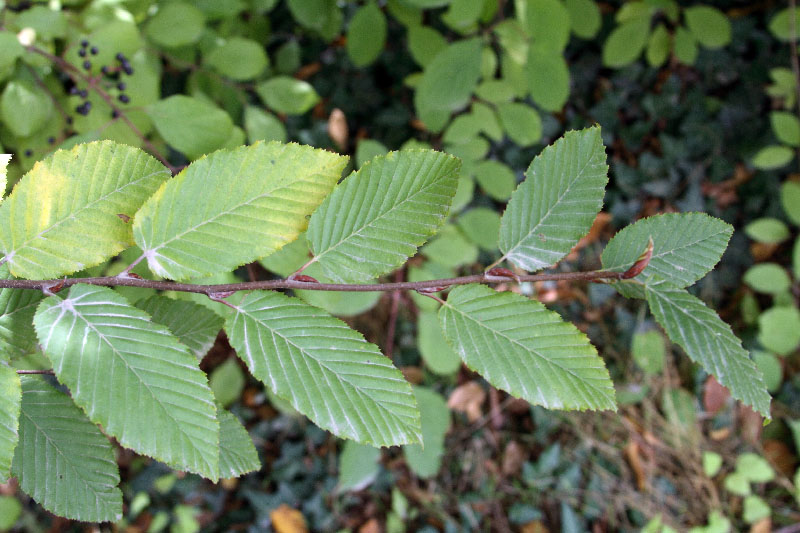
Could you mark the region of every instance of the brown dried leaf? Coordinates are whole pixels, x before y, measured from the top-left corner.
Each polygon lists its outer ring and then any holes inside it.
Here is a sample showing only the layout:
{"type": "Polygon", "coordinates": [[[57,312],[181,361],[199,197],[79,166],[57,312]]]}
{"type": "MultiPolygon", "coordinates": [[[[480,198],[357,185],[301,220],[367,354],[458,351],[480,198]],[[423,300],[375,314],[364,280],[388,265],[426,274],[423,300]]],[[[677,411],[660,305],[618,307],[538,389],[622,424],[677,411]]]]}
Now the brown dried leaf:
{"type": "Polygon", "coordinates": [[[465,413],[470,422],[474,422],[482,416],[481,406],[486,398],[486,394],[482,387],[475,381],[471,381],[460,386],[453,390],[448,400],[448,406],[455,411],[465,413]]]}
{"type": "Polygon", "coordinates": [[[764,457],[785,476],[791,479],[794,475],[796,462],[795,457],[788,445],[781,441],[770,439],[764,442],[764,457]]]}
{"type": "Polygon", "coordinates": [[[327,129],[329,136],[341,151],[345,151],[346,150],[349,138],[349,131],[346,117],[343,111],[338,108],[334,108],[328,118],[327,129]]]}
{"type": "Polygon", "coordinates": [[[541,522],[537,520],[525,524],[521,526],[520,531],[522,533],[549,533],[549,531],[545,525],[541,522]]]}
{"type": "Polygon", "coordinates": [[[292,508],[285,504],[282,504],[270,513],[270,517],[273,527],[277,533],[307,533],[309,529],[301,512],[292,508]]]}
{"type": "Polygon", "coordinates": [[[517,475],[520,472],[527,455],[523,447],[516,441],[509,442],[504,451],[502,461],[502,472],[504,476],[509,477],[517,475]]]}
{"type": "Polygon", "coordinates": [[[766,517],[751,525],[749,532],[752,533],[770,533],[772,530],[771,517],[766,517]]]}
{"type": "Polygon", "coordinates": [[[358,529],[358,533],[380,533],[381,529],[378,522],[375,518],[371,518],[358,529]]]}
{"type": "Polygon", "coordinates": [[[624,452],[630,466],[633,471],[637,481],[637,489],[640,491],[644,491],[646,487],[646,475],[642,463],[639,445],[635,441],[631,441],[624,447],[624,452]]]}
{"type": "Polygon", "coordinates": [[[709,376],[705,382],[703,394],[703,401],[704,409],[709,413],[714,414],[721,410],[725,405],[730,397],[730,393],[728,389],[720,384],[715,378],[714,376],[709,376]]]}

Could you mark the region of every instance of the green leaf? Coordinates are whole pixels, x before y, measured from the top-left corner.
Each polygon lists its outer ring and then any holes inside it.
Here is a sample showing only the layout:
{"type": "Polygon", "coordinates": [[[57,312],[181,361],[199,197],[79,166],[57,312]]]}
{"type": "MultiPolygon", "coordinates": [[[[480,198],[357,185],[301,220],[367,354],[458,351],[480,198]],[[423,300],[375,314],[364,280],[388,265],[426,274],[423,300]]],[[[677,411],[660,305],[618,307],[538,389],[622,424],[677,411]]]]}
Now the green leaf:
{"type": "Polygon", "coordinates": [[[347,35],[346,48],[348,54],[354,65],[358,67],[364,67],[374,62],[378,57],[386,44],[387,30],[386,18],[375,1],[371,1],[357,10],[350,22],[347,35]]]}
{"type": "Polygon", "coordinates": [[[711,478],[717,475],[721,468],[723,460],[721,455],[714,452],[704,451],[702,458],[703,469],[706,476],[711,478]]]}
{"type": "Polygon", "coordinates": [[[777,393],[783,383],[783,371],[782,366],[778,358],[773,353],[757,350],[752,352],[753,359],[757,367],[764,377],[764,380],[768,390],[772,393],[777,393]]]}
{"type": "Polygon", "coordinates": [[[9,478],[12,463],[19,436],[18,430],[21,398],[21,384],[15,370],[5,365],[0,362],[0,483],[7,483],[9,478]]]}
{"type": "Polygon", "coordinates": [[[636,332],[633,336],[631,351],[632,356],[637,365],[648,375],[655,375],[663,370],[665,357],[665,344],[662,334],[654,330],[643,332],[636,332]]]}
{"type": "Polygon", "coordinates": [[[344,442],[339,459],[339,474],[338,491],[359,491],[364,489],[372,483],[380,472],[379,460],[381,453],[381,449],[348,440],[344,442]]]}
{"type": "Polygon", "coordinates": [[[600,29],[602,24],[602,18],[600,10],[596,3],[592,0],[565,0],[565,6],[570,16],[570,27],[573,33],[578,37],[584,39],[592,39],[596,36],[600,29]]]}
{"type": "Polygon", "coordinates": [[[164,4],[160,4],[157,13],[146,23],[146,32],[149,38],[159,45],[169,48],[189,45],[199,40],[205,28],[205,16],[200,10],[189,3],[177,1],[164,4]]]}
{"type": "Polygon", "coordinates": [[[147,108],[147,112],[156,129],[166,142],[191,159],[196,159],[225,145],[233,130],[233,124],[229,115],[224,111],[205,101],[183,95],[175,95],[159,101],[147,108]]]}
{"type": "Polygon", "coordinates": [[[388,149],[383,144],[378,141],[369,139],[363,139],[358,142],[355,154],[355,159],[356,167],[360,168],[368,161],[378,156],[384,155],[388,153],[388,149]]]}
{"type": "Polygon", "coordinates": [[[218,334],[223,327],[223,319],[205,307],[186,300],[177,300],[159,295],[155,295],[136,302],[135,306],[148,314],[153,322],[167,327],[169,331],[199,359],[202,359],[213,345],[218,334]]]}
{"type": "Polygon", "coordinates": [[[549,408],[574,409],[616,409],[613,386],[603,362],[586,336],[570,323],[564,322],[558,314],[548,310],[539,302],[511,292],[499,293],[488,287],[474,284],[454,287],[438,314],[445,336],[467,365],[496,387],[532,403],[549,408]]]}
{"type": "Polygon", "coordinates": [[[800,344],[800,311],[793,307],[776,306],[760,314],[758,318],[759,329],[758,340],[764,347],[780,355],[784,356],[793,352],[800,344]]]}
{"type": "Polygon", "coordinates": [[[288,0],[286,3],[293,17],[298,23],[307,28],[322,32],[329,23],[334,14],[333,12],[338,9],[334,0],[288,0]]]}
{"type": "Polygon", "coordinates": [[[452,112],[463,108],[468,102],[475,89],[480,76],[482,42],[478,37],[459,41],[446,47],[434,57],[426,67],[414,96],[415,107],[420,118],[432,132],[438,132],[444,127],[452,112]]]}
{"type": "Polygon", "coordinates": [[[449,9],[441,17],[442,22],[454,30],[462,34],[468,34],[474,32],[477,26],[477,22],[481,15],[484,9],[484,2],[472,0],[451,0],[449,9]]]}
{"type": "Polygon", "coordinates": [[[536,143],[541,139],[542,133],[542,124],[541,119],[537,111],[531,107],[525,104],[513,102],[498,104],[497,108],[499,117],[504,130],[511,140],[522,147],[530,146],[536,143]]]}
{"type": "Polygon", "coordinates": [[[750,238],[758,242],[769,244],[779,243],[787,239],[790,235],[789,228],[781,221],[777,219],[768,217],[764,217],[755,220],[745,226],[744,231],[750,238]]]}
{"type": "MultiPolygon", "coordinates": [[[[748,496],[751,492],[751,488],[748,480],[742,473],[737,471],[726,476],[724,480],[724,485],[725,489],[739,496],[748,496]]],[[[724,531],[729,531],[729,529],[725,529],[724,531]]],[[[703,530],[701,533],[705,533],[703,530]]]]}
{"type": "Polygon", "coordinates": [[[651,67],[659,67],[668,59],[671,47],[671,40],[668,32],[663,24],[659,24],[652,33],[649,38],[646,53],[646,58],[651,67]]]}
{"type": "Polygon", "coordinates": [[[754,290],[765,293],[774,294],[778,294],[784,292],[790,288],[791,281],[784,268],[775,263],[760,263],[748,269],[743,276],[743,281],[754,290]]]}
{"type": "Polygon", "coordinates": [[[570,15],[568,10],[560,0],[537,0],[533,2],[526,2],[524,11],[525,17],[524,25],[533,40],[534,47],[546,54],[553,56],[559,55],[565,48],[569,40],[570,26],[570,15]]]}
{"type": "MultiPolygon", "coordinates": [[[[35,351],[37,342],[36,336],[32,321],[37,306],[43,298],[43,294],[39,291],[12,289],[0,289],[0,361],[7,360],[12,356],[19,356],[35,351]]],[[[7,263],[0,267],[0,279],[15,279],[10,274],[7,263]]]]}
{"type": "Polygon", "coordinates": [[[67,395],[56,390],[38,377],[23,377],[21,411],[19,422],[19,441],[13,461],[12,472],[18,479],[22,489],[47,510],[62,517],[88,522],[118,521],[122,516],[122,493],[116,486],[120,481],[113,448],[101,432],[73,403],[67,395]]]}
{"type": "Polygon", "coordinates": [[[687,27],[699,43],[705,47],[714,49],[723,47],[730,43],[731,39],[731,24],[727,17],[719,10],[709,6],[699,5],[686,8],[683,12],[687,27]]]}
{"type": "Polygon", "coordinates": [[[796,147],[800,145],[800,121],[793,113],[782,111],[774,111],[770,113],[770,120],[774,133],[780,142],[796,147]]]}
{"type": "Polygon", "coordinates": [[[759,150],[753,158],[752,163],[755,167],[764,170],[773,170],[787,165],[794,158],[794,153],[792,149],[786,146],[778,145],[767,146],[759,150]]]}
{"type": "Polygon", "coordinates": [[[497,249],[497,243],[500,226],[500,216],[495,210],[484,207],[476,207],[460,215],[457,221],[458,226],[466,237],[473,243],[486,251],[493,252],[497,249]]]}
{"type": "Polygon", "coordinates": [[[611,33],[603,45],[602,59],[604,65],[614,68],[619,68],[627,65],[635,61],[644,49],[649,35],[650,23],[649,17],[638,17],[617,26],[611,33]]]}
{"type": "Polygon", "coordinates": [[[602,204],[608,169],[599,126],[583,130],[568,132],[552,145],[546,148],[535,158],[526,172],[526,179],[513,194],[502,217],[499,244],[504,258],[529,271],[535,271],[556,263],[588,232],[602,204]]]}
{"type": "Polygon", "coordinates": [[[219,470],[221,479],[235,478],[260,469],[261,467],[257,452],[248,433],[236,416],[225,409],[219,409],[218,414],[220,429],[219,470]]]}
{"type": "Polygon", "coordinates": [[[302,80],[295,79],[288,76],[276,76],[257,85],[256,92],[266,105],[276,112],[291,115],[299,115],[306,112],[319,102],[320,98],[313,86],[302,80]]]}
{"type": "Polygon", "coordinates": [[[742,474],[749,482],[758,483],[765,483],[771,481],[775,478],[775,473],[768,461],[764,458],[752,452],[740,454],[736,462],[736,472],[742,474]]]}
{"type": "Polygon", "coordinates": [[[661,282],[646,285],[645,289],[649,306],[656,319],[664,329],[671,340],[681,346],[692,360],[700,364],[706,371],[715,376],[718,382],[729,389],[733,397],[752,407],[766,417],[770,419],[770,398],[760,373],[746,350],[742,348],[740,341],[714,311],[705,306],[703,302],[683,289],[661,282]]]}
{"type": "Polygon", "coordinates": [[[310,418],[314,423],[338,436],[377,446],[396,445],[420,441],[419,415],[410,387],[401,374],[379,350],[343,322],[295,298],[272,292],[249,293],[226,320],[225,330],[232,345],[255,377],[265,383],[277,396],[290,402],[293,407],[310,418]]]}
{"type": "Polygon", "coordinates": [[[365,281],[390,272],[404,263],[443,223],[455,193],[458,179],[459,161],[446,154],[429,150],[411,150],[391,153],[372,159],[351,175],[328,196],[312,216],[308,228],[307,237],[315,261],[321,265],[328,276],[334,280],[352,282],[365,281]],[[345,212],[349,213],[346,218],[341,215],[345,212]]]}
{"type": "Polygon", "coordinates": [[[548,47],[535,46],[530,49],[526,66],[531,96],[536,104],[548,111],[559,111],[567,101],[569,93],[570,76],[568,66],[562,55],[556,53],[548,47]]]}
{"type": "Polygon", "coordinates": [[[0,31],[0,72],[14,65],[16,59],[22,56],[25,51],[15,34],[9,31],[0,31]]]}
{"type": "Polygon", "coordinates": [[[153,158],[139,149],[106,141],[101,141],[77,146],[69,151],[60,150],[38,163],[20,181],[9,196],[0,206],[0,247],[13,275],[31,279],[54,278],[96,265],[120,252],[132,243],[130,226],[121,220],[118,214],[132,215],[169,175],[168,171],[153,158]]]}
{"type": "Polygon", "coordinates": [[[451,415],[445,399],[440,395],[431,389],[423,387],[414,387],[414,392],[421,412],[422,444],[414,444],[403,447],[403,453],[410,469],[418,476],[422,478],[433,478],[438,473],[445,450],[445,437],[450,428],[451,422],[451,415]]]}
{"type": "Polygon", "coordinates": [[[326,151],[298,145],[271,142],[217,152],[195,162],[170,181],[148,200],[137,214],[133,226],[134,238],[148,260],[149,269],[160,276],[176,280],[225,272],[269,254],[292,241],[305,229],[307,218],[338,181],[347,159],[326,151]],[[198,202],[203,202],[203,209],[198,208],[198,202]]]}
{"type": "Polygon", "coordinates": [[[479,163],[475,166],[474,171],[475,178],[477,182],[488,196],[499,201],[504,201],[511,197],[517,183],[516,176],[513,170],[505,164],[495,160],[487,160],[479,163]]]}
{"type": "Polygon", "coordinates": [[[422,9],[427,9],[448,6],[452,0],[401,0],[406,4],[422,9]]]}
{"type": "Polygon", "coordinates": [[[693,34],[680,25],[675,31],[674,36],[674,53],[676,58],[682,63],[686,65],[693,65],[698,54],[698,48],[697,43],[693,34]]]}
{"type": "Polygon", "coordinates": [[[209,384],[217,402],[224,407],[227,407],[234,402],[239,399],[244,388],[245,382],[245,376],[236,359],[229,358],[212,372],[209,378],[209,384]]]}
{"type": "Polygon", "coordinates": [[[204,58],[204,62],[222,75],[235,80],[250,80],[261,74],[270,62],[262,45],[255,41],[239,37],[232,37],[213,50],[204,58]]]}
{"type": "Polygon", "coordinates": [[[743,512],[742,517],[748,524],[752,524],[766,518],[770,517],[772,510],[768,503],[767,503],[760,497],[754,495],[750,495],[745,498],[743,504],[743,512]]]}
{"type": "Polygon", "coordinates": [[[769,30],[775,37],[785,42],[789,42],[793,39],[792,32],[792,23],[791,19],[793,11],[795,19],[795,33],[794,38],[800,37],[800,9],[787,7],[781,10],[773,17],[769,23],[769,30]]]}
{"type": "Polygon", "coordinates": [[[733,228],[721,220],[702,213],[676,213],[658,215],[642,219],[626,227],[614,236],[603,251],[602,262],[604,270],[623,272],[633,265],[648,245],[649,239],[653,238],[653,251],[649,264],[640,275],[640,280],[650,275],[656,275],[678,287],[689,286],[709,272],[720,259],[733,232],[733,228]]]}
{"type": "Polygon", "coordinates": [[[434,262],[447,267],[454,268],[475,263],[478,259],[479,253],[478,247],[469,242],[461,233],[456,226],[448,224],[442,228],[438,235],[421,249],[421,253],[434,262]]]}
{"type": "Polygon", "coordinates": [[[0,530],[5,531],[10,531],[22,514],[22,506],[16,496],[0,496],[0,530]]]}
{"type": "Polygon", "coordinates": [[[408,30],[408,48],[411,55],[415,62],[421,66],[426,67],[440,51],[447,47],[448,43],[446,39],[436,30],[428,26],[417,25],[412,26],[408,30]]]}
{"type": "Polygon", "coordinates": [[[784,210],[789,219],[796,225],[800,225],[800,184],[791,181],[787,181],[782,184],[780,193],[781,203],[784,210]]]}
{"type": "Polygon", "coordinates": [[[44,90],[31,82],[24,80],[12,80],[7,83],[0,99],[0,117],[3,123],[12,134],[21,137],[30,136],[43,127],[51,118],[54,109],[53,102],[44,90]]]}
{"type": "Polygon", "coordinates": [[[34,319],[37,335],[59,381],[68,387],[76,404],[82,408],[93,422],[101,424],[106,433],[117,438],[121,445],[164,462],[177,469],[193,472],[214,480],[218,479],[218,456],[219,428],[212,394],[205,375],[199,368],[197,359],[163,326],[153,323],[146,313],[130,305],[125,299],[110,288],[75,284],[63,300],[53,295],[41,303],[34,319]]]}
{"type": "Polygon", "coordinates": [[[266,141],[274,141],[285,142],[287,138],[287,134],[286,129],[282,122],[275,116],[255,106],[247,106],[244,111],[244,125],[248,140],[252,144],[259,140],[266,141]]]}
{"type": "Polygon", "coordinates": [[[426,365],[433,373],[443,375],[453,375],[461,366],[461,360],[447,342],[441,330],[435,312],[430,310],[424,310],[419,313],[417,324],[417,346],[421,356],[426,365]]]}

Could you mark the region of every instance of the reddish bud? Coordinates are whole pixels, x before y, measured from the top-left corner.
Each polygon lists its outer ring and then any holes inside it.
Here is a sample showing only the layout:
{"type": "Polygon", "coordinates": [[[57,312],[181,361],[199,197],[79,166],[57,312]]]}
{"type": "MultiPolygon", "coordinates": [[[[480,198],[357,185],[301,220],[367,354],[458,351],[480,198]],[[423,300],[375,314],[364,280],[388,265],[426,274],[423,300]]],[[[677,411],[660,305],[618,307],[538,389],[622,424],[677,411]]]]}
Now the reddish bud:
{"type": "Polygon", "coordinates": [[[131,217],[127,215],[122,213],[118,213],[117,215],[124,223],[128,223],[131,219],[131,217]]]}
{"type": "Polygon", "coordinates": [[[520,282],[519,276],[512,271],[506,268],[499,267],[495,267],[488,270],[485,274],[486,278],[503,278],[512,279],[518,282],[520,282]]]}
{"type": "Polygon", "coordinates": [[[209,298],[213,300],[219,300],[232,296],[237,291],[219,291],[221,292],[216,292],[208,293],[209,298]]]}
{"type": "Polygon", "coordinates": [[[127,274],[127,278],[128,277],[136,279],[142,279],[142,276],[133,272],[128,272],[127,274]]]}
{"type": "Polygon", "coordinates": [[[296,274],[289,276],[288,280],[294,281],[298,281],[308,283],[319,283],[318,280],[310,276],[302,274],[296,274]]]}
{"type": "Polygon", "coordinates": [[[652,256],[654,244],[651,237],[645,250],[627,271],[624,272],[621,277],[623,279],[630,279],[635,277],[642,273],[646,268],[648,266],[652,256]]]}
{"type": "Polygon", "coordinates": [[[417,291],[418,292],[422,294],[431,294],[443,291],[448,287],[445,286],[436,286],[432,287],[426,287],[418,288],[417,291]]]}

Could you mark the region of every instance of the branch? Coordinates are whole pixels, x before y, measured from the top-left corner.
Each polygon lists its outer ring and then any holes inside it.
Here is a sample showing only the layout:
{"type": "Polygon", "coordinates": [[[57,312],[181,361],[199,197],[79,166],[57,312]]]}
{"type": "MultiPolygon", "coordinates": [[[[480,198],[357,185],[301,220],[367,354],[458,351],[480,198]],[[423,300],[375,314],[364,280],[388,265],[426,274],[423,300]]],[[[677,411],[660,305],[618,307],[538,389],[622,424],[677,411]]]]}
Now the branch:
{"type": "Polygon", "coordinates": [[[131,276],[127,277],[115,276],[42,280],[0,279],[0,288],[24,289],[54,292],[78,284],[84,284],[110,287],[119,286],[134,287],[168,291],[196,293],[214,296],[225,293],[234,293],[239,291],[289,289],[349,292],[385,292],[407,290],[429,292],[434,289],[442,290],[452,286],[474,283],[492,284],[514,282],[559,281],[599,281],[623,279],[624,272],[587,271],[585,272],[551,273],[503,277],[486,273],[445,279],[411,282],[396,282],[365,284],[347,284],[325,283],[287,279],[208,285],[149,280],[131,276]]]}

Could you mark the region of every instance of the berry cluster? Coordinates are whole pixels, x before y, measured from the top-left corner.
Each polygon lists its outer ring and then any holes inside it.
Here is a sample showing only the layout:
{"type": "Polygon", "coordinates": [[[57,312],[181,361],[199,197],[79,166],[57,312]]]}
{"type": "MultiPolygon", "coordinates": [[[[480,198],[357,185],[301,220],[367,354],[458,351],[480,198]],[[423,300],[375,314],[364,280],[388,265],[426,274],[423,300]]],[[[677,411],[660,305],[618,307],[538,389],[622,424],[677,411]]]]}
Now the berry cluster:
{"type": "MultiPolygon", "coordinates": [[[[134,70],[128,58],[123,53],[118,53],[114,56],[119,65],[111,66],[103,65],[100,70],[103,75],[103,81],[109,88],[114,84],[119,92],[117,98],[122,104],[126,104],[130,102],[130,97],[123,92],[127,87],[126,83],[118,78],[122,75],[133,75],[134,70]]],[[[88,100],[89,92],[86,88],[81,89],[77,86],[73,86],[70,90],[70,94],[81,98],[83,102],[75,107],[75,112],[83,116],[88,115],[92,108],[92,103],[88,100]]],[[[92,45],[88,40],[85,39],[80,42],[79,56],[85,59],[82,64],[83,69],[90,73],[92,67],[92,63],[89,57],[96,56],[99,52],[98,48],[92,45]]],[[[120,115],[116,110],[112,110],[112,118],[116,118],[120,115]]]]}

